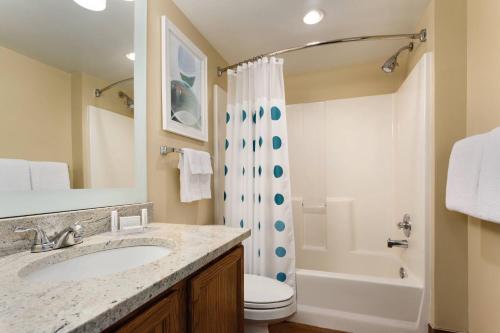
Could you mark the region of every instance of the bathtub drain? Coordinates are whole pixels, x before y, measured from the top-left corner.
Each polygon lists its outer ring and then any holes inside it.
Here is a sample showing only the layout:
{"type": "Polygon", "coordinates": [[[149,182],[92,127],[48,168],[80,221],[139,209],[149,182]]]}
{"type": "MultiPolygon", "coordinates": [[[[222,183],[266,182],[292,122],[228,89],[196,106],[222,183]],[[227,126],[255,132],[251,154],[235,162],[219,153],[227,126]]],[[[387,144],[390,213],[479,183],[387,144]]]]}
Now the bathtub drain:
{"type": "Polygon", "coordinates": [[[399,272],[400,278],[403,279],[407,277],[407,273],[404,267],[400,267],[399,272]]]}

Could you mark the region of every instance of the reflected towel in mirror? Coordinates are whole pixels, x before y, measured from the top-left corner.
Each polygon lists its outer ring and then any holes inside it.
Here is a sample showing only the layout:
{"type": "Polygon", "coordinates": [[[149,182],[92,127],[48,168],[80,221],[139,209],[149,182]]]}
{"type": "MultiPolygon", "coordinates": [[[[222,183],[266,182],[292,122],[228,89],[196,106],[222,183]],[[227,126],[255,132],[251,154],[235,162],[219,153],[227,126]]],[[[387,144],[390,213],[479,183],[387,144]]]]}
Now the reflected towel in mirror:
{"type": "Polygon", "coordinates": [[[29,162],[25,160],[15,159],[0,159],[0,191],[10,192],[13,191],[31,191],[31,183],[29,166],[29,162]]]}
{"type": "Polygon", "coordinates": [[[46,162],[30,161],[29,164],[32,188],[34,191],[45,190],[70,190],[70,185],[68,164],[60,162],[46,162]]]}

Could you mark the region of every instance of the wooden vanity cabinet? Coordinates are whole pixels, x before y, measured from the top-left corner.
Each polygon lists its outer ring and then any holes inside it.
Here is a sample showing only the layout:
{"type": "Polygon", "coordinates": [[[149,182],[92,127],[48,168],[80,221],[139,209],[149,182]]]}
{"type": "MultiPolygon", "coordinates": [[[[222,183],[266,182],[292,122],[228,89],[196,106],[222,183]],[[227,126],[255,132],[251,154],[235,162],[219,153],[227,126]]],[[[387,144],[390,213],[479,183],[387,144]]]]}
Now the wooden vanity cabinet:
{"type": "Polygon", "coordinates": [[[133,318],[114,332],[121,333],[186,333],[186,317],[185,313],[186,303],[186,294],[185,281],[177,285],[158,301],[151,305],[144,308],[133,318]]]}
{"type": "Polygon", "coordinates": [[[243,288],[243,248],[240,246],[222,258],[198,273],[191,278],[188,283],[189,292],[188,301],[188,333],[232,333],[243,332],[244,309],[243,288]]]}
{"type": "Polygon", "coordinates": [[[244,300],[243,295],[243,247],[240,245],[179,283],[152,301],[135,311],[115,325],[103,332],[130,333],[243,333],[244,300]]]}

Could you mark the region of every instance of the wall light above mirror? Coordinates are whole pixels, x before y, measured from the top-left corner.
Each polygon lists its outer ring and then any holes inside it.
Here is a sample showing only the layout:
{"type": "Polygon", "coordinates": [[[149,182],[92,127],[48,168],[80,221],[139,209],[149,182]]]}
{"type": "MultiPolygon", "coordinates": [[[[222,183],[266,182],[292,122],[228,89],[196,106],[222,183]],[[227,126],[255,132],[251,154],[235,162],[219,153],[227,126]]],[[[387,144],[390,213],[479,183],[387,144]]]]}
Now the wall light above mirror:
{"type": "Polygon", "coordinates": [[[0,4],[0,111],[0,217],[60,211],[146,201],[146,123],[145,118],[146,100],[146,30],[147,0],[128,1],[120,0],[79,0],[71,1],[49,0],[3,0],[0,4]],[[124,56],[131,53],[135,54],[135,62],[124,56]]]}

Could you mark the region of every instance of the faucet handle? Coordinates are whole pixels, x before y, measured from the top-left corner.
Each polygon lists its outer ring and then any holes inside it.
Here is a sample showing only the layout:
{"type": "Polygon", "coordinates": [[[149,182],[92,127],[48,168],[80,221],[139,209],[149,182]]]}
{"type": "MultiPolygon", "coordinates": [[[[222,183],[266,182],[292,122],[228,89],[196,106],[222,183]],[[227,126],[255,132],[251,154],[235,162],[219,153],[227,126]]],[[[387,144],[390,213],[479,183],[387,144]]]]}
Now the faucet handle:
{"type": "Polygon", "coordinates": [[[397,227],[403,231],[404,235],[408,238],[410,237],[412,229],[411,217],[409,214],[405,214],[403,217],[403,221],[397,223],[397,227]]]}
{"type": "Polygon", "coordinates": [[[14,232],[19,233],[23,233],[31,231],[35,231],[35,235],[32,242],[31,251],[34,252],[44,252],[53,249],[54,245],[54,242],[50,241],[47,236],[44,230],[40,226],[36,225],[36,226],[30,228],[16,227],[14,232]]]}
{"type": "Polygon", "coordinates": [[[80,223],[81,222],[75,222],[70,226],[70,230],[73,232],[74,236],[75,239],[79,239],[83,238],[83,234],[84,228],[80,223]]]}
{"type": "Polygon", "coordinates": [[[76,237],[83,237],[83,232],[85,228],[80,224],[83,222],[90,222],[94,219],[92,217],[81,221],[75,222],[70,226],[71,231],[72,230],[76,237]]]}

